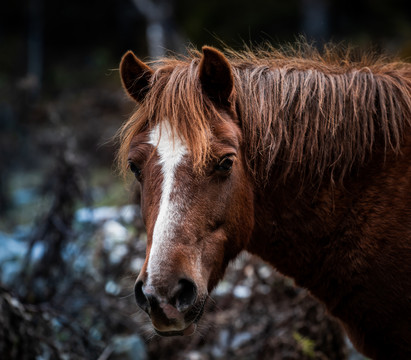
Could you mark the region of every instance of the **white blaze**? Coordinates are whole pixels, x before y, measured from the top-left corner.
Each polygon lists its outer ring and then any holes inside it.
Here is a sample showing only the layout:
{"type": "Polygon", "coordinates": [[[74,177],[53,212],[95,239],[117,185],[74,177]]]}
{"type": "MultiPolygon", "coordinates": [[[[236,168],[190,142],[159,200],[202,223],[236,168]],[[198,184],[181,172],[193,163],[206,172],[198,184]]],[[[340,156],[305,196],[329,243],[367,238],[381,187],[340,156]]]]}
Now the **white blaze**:
{"type": "Polygon", "coordinates": [[[169,125],[168,121],[163,121],[151,130],[149,143],[155,147],[158,154],[163,176],[162,191],[159,208],[159,212],[154,227],[151,247],[148,264],[148,269],[149,280],[153,276],[159,275],[161,263],[166,260],[171,248],[170,241],[174,233],[175,225],[179,223],[182,204],[182,200],[181,196],[175,194],[172,202],[171,195],[175,185],[175,172],[178,166],[182,161],[184,156],[187,152],[186,146],[178,136],[175,136],[169,125]]]}

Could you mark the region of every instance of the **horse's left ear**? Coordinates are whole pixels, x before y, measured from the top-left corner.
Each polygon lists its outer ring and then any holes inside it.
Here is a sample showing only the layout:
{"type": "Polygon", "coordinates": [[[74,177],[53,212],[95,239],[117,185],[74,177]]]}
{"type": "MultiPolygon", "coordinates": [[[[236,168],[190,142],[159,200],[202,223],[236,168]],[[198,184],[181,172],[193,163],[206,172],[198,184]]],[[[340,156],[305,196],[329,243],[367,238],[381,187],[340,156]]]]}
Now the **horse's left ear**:
{"type": "Polygon", "coordinates": [[[150,67],[137,58],[132,51],[128,51],[122,58],[120,64],[120,74],[123,86],[127,92],[132,98],[138,102],[142,102],[149,88],[151,78],[153,71],[150,67]]]}
{"type": "Polygon", "coordinates": [[[214,48],[206,46],[202,47],[203,56],[199,65],[199,76],[203,90],[212,100],[222,105],[230,105],[229,98],[233,91],[234,82],[231,67],[228,61],[222,53],[214,48]]]}

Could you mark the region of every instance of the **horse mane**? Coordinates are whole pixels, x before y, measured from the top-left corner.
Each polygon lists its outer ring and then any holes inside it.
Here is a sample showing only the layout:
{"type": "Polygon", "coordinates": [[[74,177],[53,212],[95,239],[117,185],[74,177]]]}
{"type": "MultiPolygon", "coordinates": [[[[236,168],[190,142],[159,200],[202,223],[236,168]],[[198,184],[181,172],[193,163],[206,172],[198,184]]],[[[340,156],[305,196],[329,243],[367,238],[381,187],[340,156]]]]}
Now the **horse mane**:
{"type": "MultiPolygon", "coordinates": [[[[320,183],[327,173],[332,182],[335,178],[341,180],[356,165],[364,164],[377,148],[385,152],[391,150],[398,153],[407,128],[411,125],[411,64],[392,60],[369,53],[357,54],[348,49],[328,46],[321,53],[309,45],[300,43],[297,47],[275,49],[271,46],[254,50],[247,49],[239,52],[227,48],[225,54],[232,68],[235,87],[233,94],[246,145],[248,165],[256,179],[264,182],[273,171],[283,181],[297,172],[302,179],[320,183]]],[[[192,153],[195,168],[200,168],[208,158],[211,132],[209,118],[222,116],[211,101],[203,95],[198,75],[201,53],[192,49],[185,58],[165,58],[151,64],[155,70],[147,96],[130,118],[119,131],[120,146],[118,156],[120,168],[125,169],[129,149],[133,136],[147,127],[151,127],[166,118],[170,121],[171,126],[186,142],[192,153]]]]}

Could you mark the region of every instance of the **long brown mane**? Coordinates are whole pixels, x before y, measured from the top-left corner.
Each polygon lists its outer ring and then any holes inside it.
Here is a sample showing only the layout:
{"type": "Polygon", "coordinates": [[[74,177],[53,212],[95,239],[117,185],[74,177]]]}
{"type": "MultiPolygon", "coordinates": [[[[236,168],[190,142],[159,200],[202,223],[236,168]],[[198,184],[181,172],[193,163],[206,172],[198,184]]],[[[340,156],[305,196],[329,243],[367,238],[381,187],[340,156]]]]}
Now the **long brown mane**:
{"type": "MultiPolygon", "coordinates": [[[[235,85],[235,90],[232,97],[235,102],[246,146],[249,166],[257,180],[265,180],[274,167],[281,181],[298,171],[303,178],[318,182],[327,174],[331,178],[341,179],[354,165],[363,164],[375,150],[399,152],[405,129],[411,125],[411,64],[368,55],[355,60],[350,52],[328,48],[321,54],[311,47],[304,45],[297,49],[277,50],[271,48],[239,52],[226,49],[226,56],[232,67],[235,85]]],[[[192,50],[184,59],[166,58],[152,64],[155,70],[151,80],[150,90],[142,103],[120,131],[120,147],[118,155],[120,168],[126,169],[128,152],[133,135],[147,127],[151,127],[166,118],[177,133],[184,138],[192,152],[195,166],[200,168],[209,155],[210,117],[221,116],[208,97],[203,95],[198,75],[201,53],[192,50]]]]}

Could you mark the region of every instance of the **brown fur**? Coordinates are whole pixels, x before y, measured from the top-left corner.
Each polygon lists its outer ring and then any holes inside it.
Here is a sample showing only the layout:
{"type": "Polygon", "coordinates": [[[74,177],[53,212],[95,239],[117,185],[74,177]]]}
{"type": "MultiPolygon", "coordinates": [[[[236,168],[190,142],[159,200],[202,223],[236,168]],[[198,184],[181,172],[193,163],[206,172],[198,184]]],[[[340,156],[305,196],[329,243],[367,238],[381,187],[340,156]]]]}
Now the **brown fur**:
{"type": "MultiPolygon", "coordinates": [[[[209,291],[222,278],[227,263],[243,248],[261,257],[311,291],[343,325],[356,347],[372,359],[411,359],[411,65],[377,58],[354,61],[329,49],[321,56],[314,50],[306,47],[290,53],[273,50],[237,53],[229,50],[226,56],[208,47],[202,55],[196,52],[184,60],[164,59],[154,64],[155,70],[149,80],[149,89],[136,112],[120,131],[119,163],[124,170],[127,161],[140,162],[138,153],[151,152],[138,139],[156,124],[167,119],[178,135],[185,139],[193,160],[181,169],[179,178],[198,201],[188,204],[175,252],[203,251],[202,271],[208,274],[209,291]],[[210,170],[224,154],[227,141],[232,144],[236,158],[231,176],[219,181],[210,170]],[[195,239],[209,239],[205,244],[195,239]],[[197,234],[192,240],[187,234],[197,234]],[[213,235],[216,228],[220,235],[213,235]]],[[[148,253],[157,210],[159,178],[152,160],[143,160],[147,176],[143,191],[148,238],[148,253]]],[[[170,270],[179,265],[169,262],[170,270]]]]}
{"type": "MultiPolygon", "coordinates": [[[[326,173],[339,179],[354,166],[364,163],[372,151],[376,141],[382,141],[384,149],[399,151],[404,126],[411,123],[411,64],[397,62],[387,62],[382,58],[363,57],[356,62],[350,61],[350,54],[339,55],[337,50],[329,50],[323,57],[313,49],[305,48],[289,53],[274,50],[238,53],[231,51],[229,58],[235,79],[235,95],[238,113],[244,133],[249,143],[248,154],[250,165],[257,179],[265,180],[274,166],[279,167],[275,174],[285,181],[289,173],[298,172],[302,176],[319,182],[326,173]]],[[[203,96],[198,71],[201,55],[197,52],[192,52],[191,57],[181,60],[162,58],[152,78],[150,91],[141,106],[120,131],[120,168],[125,170],[129,145],[132,137],[147,125],[151,127],[167,117],[172,125],[184,137],[193,153],[195,167],[202,167],[209,154],[209,118],[220,114],[208,98],[203,96]]]]}

